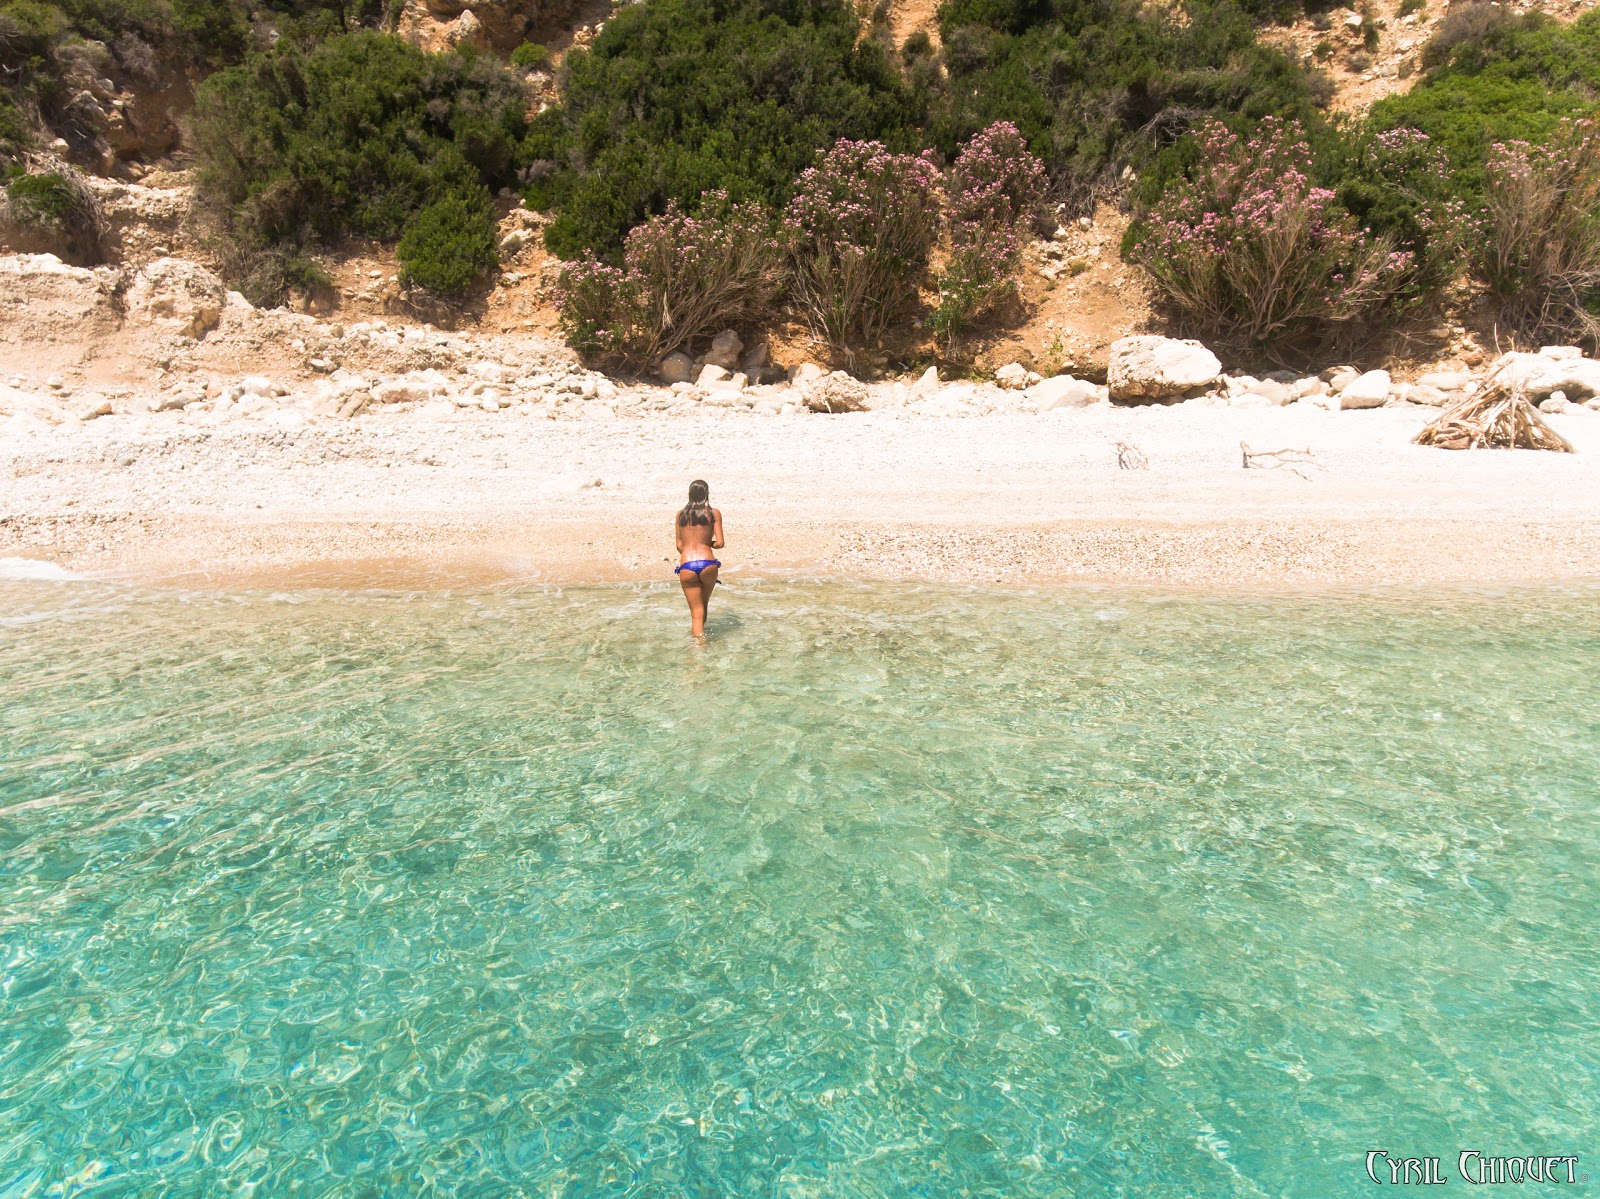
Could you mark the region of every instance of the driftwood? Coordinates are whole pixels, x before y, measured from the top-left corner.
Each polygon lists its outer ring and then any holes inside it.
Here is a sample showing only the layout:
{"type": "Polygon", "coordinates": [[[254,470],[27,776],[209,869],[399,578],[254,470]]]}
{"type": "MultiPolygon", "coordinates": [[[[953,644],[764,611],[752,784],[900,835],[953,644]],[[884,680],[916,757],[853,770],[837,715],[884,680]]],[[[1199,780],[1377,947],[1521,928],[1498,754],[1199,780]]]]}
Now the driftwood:
{"type": "Polygon", "coordinates": [[[1570,443],[1546,424],[1526,396],[1523,387],[1508,387],[1495,372],[1476,393],[1448,409],[1421,430],[1413,440],[1415,444],[1447,449],[1520,448],[1572,453],[1576,451],[1570,443]]]}
{"type": "Polygon", "coordinates": [[[1145,454],[1135,446],[1119,440],[1116,444],[1118,465],[1121,470],[1142,470],[1148,468],[1148,460],[1145,454]]]}
{"type": "Polygon", "coordinates": [[[1284,468],[1303,478],[1310,478],[1299,467],[1306,466],[1321,468],[1310,449],[1296,449],[1290,448],[1266,451],[1253,450],[1246,442],[1240,441],[1243,469],[1271,469],[1284,468]]]}

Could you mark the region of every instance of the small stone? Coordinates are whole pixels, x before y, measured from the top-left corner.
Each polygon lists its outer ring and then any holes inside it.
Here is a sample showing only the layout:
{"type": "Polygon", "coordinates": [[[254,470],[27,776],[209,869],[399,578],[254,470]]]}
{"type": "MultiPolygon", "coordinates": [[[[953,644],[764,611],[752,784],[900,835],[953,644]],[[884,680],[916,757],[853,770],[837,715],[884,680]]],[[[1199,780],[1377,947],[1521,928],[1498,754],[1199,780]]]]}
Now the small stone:
{"type": "Polygon", "coordinates": [[[1354,377],[1342,387],[1335,386],[1339,396],[1341,409],[1363,409],[1380,407],[1389,399],[1392,383],[1390,372],[1383,370],[1373,370],[1354,377]]]}
{"type": "Polygon", "coordinates": [[[309,365],[312,370],[323,373],[331,373],[335,368],[335,363],[325,358],[317,357],[309,360],[309,365]]]}
{"type": "Polygon", "coordinates": [[[666,356],[657,364],[656,375],[664,383],[668,385],[691,382],[694,377],[694,364],[688,356],[681,352],[675,352],[666,356]]]}
{"type": "Polygon", "coordinates": [[[728,369],[714,363],[707,363],[701,370],[696,380],[697,385],[703,388],[729,379],[731,375],[728,369]]]}
{"type": "Polygon", "coordinates": [[[1028,386],[1027,371],[1020,363],[1012,362],[998,369],[995,374],[995,381],[1001,388],[1009,390],[1023,390],[1028,386]]]}
{"type": "Polygon", "coordinates": [[[1565,413],[1572,406],[1563,393],[1557,391],[1548,396],[1538,404],[1539,412],[1556,415],[1565,413]]]}
{"type": "Polygon", "coordinates": [[[730,373],[738,368],[740,356],[744,344],[735,330],[724,330],[714,337],[710,348],[703,360],[706,364],[719,367],[730,373]]]}

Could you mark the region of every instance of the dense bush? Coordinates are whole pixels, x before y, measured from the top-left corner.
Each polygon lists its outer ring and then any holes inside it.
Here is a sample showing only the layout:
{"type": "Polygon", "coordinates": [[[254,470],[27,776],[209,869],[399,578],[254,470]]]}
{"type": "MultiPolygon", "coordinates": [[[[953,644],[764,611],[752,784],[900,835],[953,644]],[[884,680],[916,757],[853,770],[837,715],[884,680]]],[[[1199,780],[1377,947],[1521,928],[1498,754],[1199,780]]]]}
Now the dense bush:
{"type": "Polygon", "coordinates": [[[935,332],[945,340],[947,349],[969,324],[1014,293],[1030,225],[1037,219],[1046,188],[1044,169],[1036,157],[1030,153],[1015,125],[999,121],[970,140],[955,161],[948,180],[950,254],[938,280],[939,305],[934,317],[935,332]]]}
{"type": "Polygon", "coordinates": [[[1595,96],[1600,93],[1600,13],[1590,13],[1566,26],[1537,14],[1513,16],[1497,5],[1471,4],[1451,9],[1424,58],[1435,65],[1408,93],[1388,98],[1373,108],[1373,120],[1379,128],[1411,127],[1427,134],[1448,156],[1455,170],[1458,194],[1475,205],[1481,194],[1490,144],[1513,140],[1542,144],[1565,118],[1581,117],[1596,110],[1595,96]]]}
{"type": "Polygon", "coordinates": [[[787,201],[794,180],[835,138],[876,139],[899,151],[920,149],[922,103],[891,66],[878,42],[858,38],[858,17],[845,0],[652,0],[626,7],[610,20],[590,50],[568,54],[562,103],[536,119],[530,145],[536,162],[528,199],[537,207],[560,210],[546,235],[549,248],[567,259],[589,249],[615,260],[627,231],[674,200],[689,211],[708,190],[725,189],[735,201],[758,200],[777,208],[787,201]]]}
{"type": "Polygon", "coordinates": [[[55,250],[71,261],[82,264],[96,264],[102,261],[104,253],[105,223],[99,203],[82,177],[70,168],[56,163],[51,170],[14,174],[4,188],[4,202],[0,206],[0,223],[21,231],[23,241],[33,241],[41,249],[55,250]]]}
{"type": "Polygon", "coordinates": [[[515,47],[510,56],[511,65],[521,70],[527,71],[542,70],[550,65],[551,57],[550,52],[545,45],[533,42],[525,42],[515,47]]]}
{"type": "Polygon", "coordinates": [[[1398,311],[1418,311],[1437,306],[1465,269],[1468,248],[1476,239],[1479,221],[1457,194],[1457,177],[1444,153],[1425,135],[1413,129],[1375,130],[1369,125],[1350,130],[1330,131],[1319,140],[1319,176],[1336,189],[1338,202],[1367,232],[1385,239],[1407,256],[1407,268],[1393,280],[1393,299],[1398,311]]]}
{"type": "Polygon", "coordinates": [[[1081,206],[1119,178],[1126,167],[1139,172],[1205,115],[1257,118],[1272,115],[1311,123],[1332,92],[1324,76],[1305,70],[1283,53],[1258,43],[1252,16],[1231,3],[1194,0],[1187,6],[1143,5],[1134,0],[945,0],[939,11],[949,73],[948,94],[935,109],[932,141],[947,153],[996,119],[1014,122],[1049,170],[1058,197],[1081,206]]]}
{"type": "MultiPolygon", "coordinates": [[[[525,128],[524,101],[515,77],[492,60],[471,54],[431,55],[390,36],[366,32],[330,40],[308,51],[288,45],[212,76],[199,90],[194,127],[200,196],[221,210],[232,237],[263,250],[305,245],[351,233],[390,240],[403,234],[424,208],[451,196],[474,211],[489,207],[489,190],[514,182],[525,128]]],[[[457,240],[457,250],[480,261],[481,228],[457,240]]],[[[438,213],[413,247],[441,245],[438,213]]],[[[455,280],[458,275],[422,267],[413,275],[455,280]]],[[[452,250],[452,262],[467,261],[452,250]]]]}
{"type": "Polygon", "coordinates": [[[26,146],[32,114],[37,113],[80,151],[103,150],[97,118],[74,112],[74,98],[97,79],[110,77],[115,84],[152,85],[164,75],[178,80],[196,71],[238,61],[258,38],[262,45],[277,37],[305,46],[380,18],[382,0],[9,0],[0,0],[0,159],[16,157],[26,146]]]}
{"type": "Polygon", "coordinates": [[[1487,237],[1483,239],[1479,267],[1499,305],[1499,322],[1511,332],[1534,340],[1582,337],[1593,343],[1600,334],[1600,161],[1600,135],[1593,122],[1568,122],[1542,147],[1516,141],[1492,147],[1486,172],[1485,200],[1487,237]]]}
{"type": "Polygon", "coordinates": [[[1214,122],[1197,132],[1198,164],[1191,176],[1173,185],[1145,219],[1132,256],[1149,268],[1160,295],[1187,329],[1243,347],[1259,348],[1271,341],[1280,352],[1294,343],[1323,338],[1394,305],[1407,284],[1412,256],[1365,232],[1338,204],[1333,190],[1313,185],[1311,151],[1299,127],[1268,119],[1247,139],[1214,122]]]}
{"type": "Polygon", "coordinates": [[[841,140],[798,179],[794,195],[784,211],[783,230],[790,251],[792,296],[817,337],[840,349],[875,346],[887,328],[908,314],[915,305],[940,228],[939,172],[930,155],[915,156],[890,153],[881,143],[841,140]]]}
{"type": "Polygon", "coordinates": [[[558,297],[561,328],[571,344],[589,358],[641,370],[699,338],[764,316],[778,290],[782,265],[769,214],[757,203],[731,204],[725,191],[705,196],[698,216],[689,216],[670,203],[667,212],[638,226],[628,235],[621,269],[588,255],[564,269],[558,297]]]}
{"type": "Polygon", "coordinates": [[[485,195],[470,196],[450,195],[429,203],[410,222],[396,249],[403,284],[414,284],[443,295],[460,295],[497,260],[497,225],[485,195]]]}

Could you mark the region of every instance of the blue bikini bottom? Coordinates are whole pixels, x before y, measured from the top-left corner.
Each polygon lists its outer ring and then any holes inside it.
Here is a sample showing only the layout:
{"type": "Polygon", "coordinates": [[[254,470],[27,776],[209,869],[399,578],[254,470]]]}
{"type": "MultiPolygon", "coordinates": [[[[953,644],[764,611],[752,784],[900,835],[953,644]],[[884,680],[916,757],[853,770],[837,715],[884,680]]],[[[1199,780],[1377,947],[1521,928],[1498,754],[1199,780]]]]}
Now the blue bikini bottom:
{"type": "Polygon", "coordinates": [[[716,559],[688,561],[681,564],[675,569],[675,574],[688,570],[698,575],[708,567],[720,567],[720,561],[716,559]]]}

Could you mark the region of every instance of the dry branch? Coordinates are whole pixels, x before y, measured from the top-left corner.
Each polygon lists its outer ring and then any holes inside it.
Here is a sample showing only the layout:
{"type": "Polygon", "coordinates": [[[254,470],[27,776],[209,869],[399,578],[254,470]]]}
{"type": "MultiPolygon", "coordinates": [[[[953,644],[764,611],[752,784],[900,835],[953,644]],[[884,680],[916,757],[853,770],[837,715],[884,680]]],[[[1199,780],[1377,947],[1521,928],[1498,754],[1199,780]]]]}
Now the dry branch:
{"type": "Polygon", "coordinates": [[[1243,469],[1271,469],[1287,467],[1294,473],[1307,477],[1296,467],[1303,466],[1320,467],[1310,449],[1296,449],[1290,448],[1267,451],[1252,450],[1247,443],[1240,441],[1243,469]]]}
{"type": "Polygon", "coordinates": [[[1145,454],[1135,446],[1118,440],[1116,447],[1119,468],[1125,470],[1142,470],[1148,468],[1148,460],[1145,454]]]}
{"type": "Polygon", "coordinates": [[[1416,444],[1446,449],[1521,448],[1573,453],[1574,447],[1545,423],[1526,397],[1524,388],[1507,386],[1496,371],[1478,391],[1445,411],[1420,431],[1413,440],[1416,444]]]}

